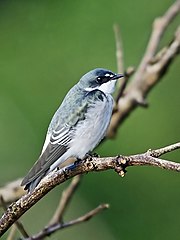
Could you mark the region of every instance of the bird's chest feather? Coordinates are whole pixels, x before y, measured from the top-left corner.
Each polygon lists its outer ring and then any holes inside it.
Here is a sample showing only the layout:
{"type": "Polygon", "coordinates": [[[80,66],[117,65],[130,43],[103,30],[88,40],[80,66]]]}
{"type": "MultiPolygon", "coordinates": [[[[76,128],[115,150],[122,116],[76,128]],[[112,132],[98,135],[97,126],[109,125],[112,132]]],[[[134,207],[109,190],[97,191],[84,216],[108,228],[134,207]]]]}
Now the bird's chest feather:
{"type": "Polygon", "coordinates": [[[77,157],[82,158],[88,152],[94,149],[97,145],[102,139],[105,135],[110,122],[113,106],[113,99],[111,95],[107,95],[103,100],[103,101],[100,100],[93,103],[89,106],[85,115],[85,119],[77,124],[75,129],[73,139],[71,143],[71,146],[77,157]]]}

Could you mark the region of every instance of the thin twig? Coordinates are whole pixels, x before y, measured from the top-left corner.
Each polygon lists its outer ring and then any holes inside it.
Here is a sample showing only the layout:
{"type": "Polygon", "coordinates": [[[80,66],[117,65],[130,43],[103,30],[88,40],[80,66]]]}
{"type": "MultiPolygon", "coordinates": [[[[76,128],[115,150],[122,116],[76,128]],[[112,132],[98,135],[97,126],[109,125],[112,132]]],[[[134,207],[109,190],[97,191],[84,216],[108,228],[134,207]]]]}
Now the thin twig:
{"type": "Polygon", "coordinates": [[[63,191],[62,196],[59,202],[57,209],[56,209],[54,214],[48,225],[52,225],[63,222],[62,221],[62,219],[64,215],[64,213],[74,193],[79,185],[82,175],[78,175],[74,177],[72,181],[68,187],[68,188],[63,191]]]}
{"type": "Polygon", "coordinates": [[[26,239],[27,240],[41,240],[48,236],[49,236],[56,231],[62,229],[70,227],[89,220],[96,215],[101,212],[101,211],[106,209],[110,207],[109,206],[108,204],[101,204],[96,208],[87,213],[86,214],[75,219],[65,223],[57,223],[53,225],[51,225],[44,229],[39,233],[31,237],[26,239]]]}
{"type": "MultiPolygon", "coordinates": [[[[30,237],[29,236],[26,231],[24,227],[20,221],[17,221],[14,223],[17,228],[22,235],[22,236],[28,238],[26,237],[30,237]]],[[[0,200],[2,208],[3,206],[4,211],[8,210],[7,209],[7,208],[6,204],[2,195],[0,195],[0,200]]]]}
{"type": "Polygon", "coordinates": [[[180,172],[180,163],[176,163],[171,161],[164,160],[153,157],[153,153],[155,153],[155,156],[164,154],[175,150],[180,148],[180,142],[175,144],[162,148],[145,152],[146,153],[128,156],[108,157],[104,158],[94,157],[89,157],[86,159],[80,161],[74,165],[74,167],[62,169],[50,173],[44,178],[33,192],[25,195],[15,202],[10,205],[7,210],[3,215],[0,220],[0,236],[2,236],[17,219],[22,215],[36,203],[44,196],[56,186],[77,175],[95,171],[104,171],[110,169],[114,169],[119,175],[123,176],[126,168],[130,166],[144,166],[148,165],[150,166],[154,166],[165,169],[180,172]]]}
{"type": "Polygon", "coordinates": [[[115,99],[116,107],[115,109],[118,111],[118,103],[120,99],[123,95],[125,90],[128,83],[129,78],[134,74],[135,70],[135,68],[131,66],[129,67],[125,70],[123,79],[121,79],[121,83],[120,81],[118,88],[118,92],[117,95],[115,99]]]}
{"type": "Polygon", "coordinates": [[[148,150],[151,152],[151,156],[152,156],[157,158],[164,154],[166,154],[166,153],[174,151],[180,148],[180,141],[179,143],[173,144],[169,146],[164,147],[157,150],[148,150]]]}
{"type": "MultiPolygon", "coordinates": [[[[120,33],[120,29],[118,24],[114,24],[113,27],[115,39],[116,49],[116,53],[117,71],[119,73],[124,73],[124,62],[123,55],[122,38],[120,33]]],[[[116,103],[117,103],[119,99],[123,94],[125,88],[127,84],[128,78],[126,74],[124,74],[124,78],[119,80],[117,88],[118,88],[118,93],[116,99],[116,103]]]]}
{"type": "Polygon", "coordinates": [[[123,73],[124,71],[124,66],[123,53],[122,40],[120,32],[120,29],[118,24],[114,24],[113,27],[115,37],[116,51],[117,69],[118,73],[123,73]]]}

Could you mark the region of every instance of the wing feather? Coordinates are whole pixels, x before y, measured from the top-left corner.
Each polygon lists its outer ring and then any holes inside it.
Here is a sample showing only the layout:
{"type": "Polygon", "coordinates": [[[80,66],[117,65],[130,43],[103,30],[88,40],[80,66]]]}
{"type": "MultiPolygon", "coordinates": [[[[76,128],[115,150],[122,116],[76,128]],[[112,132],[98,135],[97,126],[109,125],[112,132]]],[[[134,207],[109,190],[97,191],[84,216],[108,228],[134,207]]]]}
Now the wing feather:
{"type": "Polygon", "coordinates": [[[35,163],[26,176],[23,180],[22,185],[26,185],[34,180],[47,171],[52,164],[57,160],[69,149],[68,144],[71,140],[71,130],[69,129],[61,129],[61,131],[53,131],[49,141],[49,143],[46,143],[47,145],[46,149],[43,151],[39,158],[35,163]]]}

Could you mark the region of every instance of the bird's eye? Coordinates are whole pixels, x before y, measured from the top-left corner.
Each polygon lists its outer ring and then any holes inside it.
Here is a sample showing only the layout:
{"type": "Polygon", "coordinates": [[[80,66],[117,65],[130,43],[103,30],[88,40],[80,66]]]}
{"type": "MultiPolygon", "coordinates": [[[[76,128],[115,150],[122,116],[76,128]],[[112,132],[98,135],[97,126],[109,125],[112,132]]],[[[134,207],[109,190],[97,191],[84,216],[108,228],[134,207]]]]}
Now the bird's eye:
{"type": "Polygon", "coordinates": [[[106,73],[106,74],[102,76],[98,76],[96,79],[96,81],[100,84],[106,83],[107,82],[114,77],[114,74],[110,73],[106,73]]]}
{"type": "Polygon", "coordinates": [[[96,77],[98,78],[96,79],[99,84],[102,84],[107,82],[111,79],[110,78],[109,76],[98,76],[100,77],[96,77]]]}
{"type": "Polygon", "coordinates": [[[102,77],[97,77],[97,82],[99,83],[103,83],[105,79],[105,77],[104,77],[100,76],[102,77]]]}

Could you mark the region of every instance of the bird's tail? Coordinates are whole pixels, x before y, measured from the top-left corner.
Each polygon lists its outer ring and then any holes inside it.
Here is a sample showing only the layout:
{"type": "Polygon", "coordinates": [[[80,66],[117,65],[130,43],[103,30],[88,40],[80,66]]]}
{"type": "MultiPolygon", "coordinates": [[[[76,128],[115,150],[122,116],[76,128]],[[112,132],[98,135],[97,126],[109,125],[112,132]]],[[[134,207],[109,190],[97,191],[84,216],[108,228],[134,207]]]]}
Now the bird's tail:
{"type": "Polygon", "coordinates": [[[21,186],[25,185],[24,189],[25,190],[26,190],[31,193],[36,187],[40,182],[43,177],[45,177],[46,173],[46,172],[36,178],[30,182],[26,184],[24,184],[24,183],[22,180],[21,186]]]}

